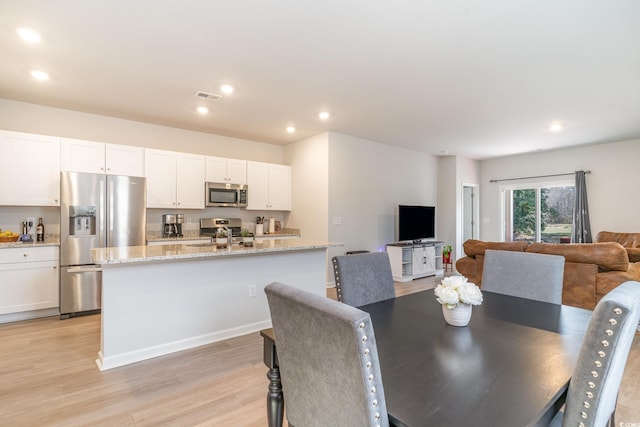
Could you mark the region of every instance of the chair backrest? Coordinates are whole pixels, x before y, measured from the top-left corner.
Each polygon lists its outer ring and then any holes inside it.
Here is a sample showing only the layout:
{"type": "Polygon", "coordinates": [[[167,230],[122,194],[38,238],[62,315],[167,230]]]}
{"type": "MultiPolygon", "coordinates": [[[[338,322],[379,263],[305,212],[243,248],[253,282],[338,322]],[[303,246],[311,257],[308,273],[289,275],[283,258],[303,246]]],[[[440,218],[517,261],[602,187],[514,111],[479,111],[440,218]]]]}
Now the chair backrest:
{"type": "Polygon", "coordinates": [[[522,252],[491,250],[485,250],[481,289],[493,292],[530,299],[557,304],[562,304],[562,292],[564,268],[564,256],[552,255],[522,252]]]}
{"type": "Polygon", "coordinates": [[[388,417],[374,331],[369,314],[351,306],[280,283],[272,283],[265,288],[271,314],[288,421],[292,426],[388,426],[388,417]]]}
{"type": "Polygon", "coordinates": [[[346,304],[356,307],[377,302],[382,300],[395,298],[395,291],[389,258],[386,252],[356,254],[332,257],[332,260],[338,300],[346,304]]]}
{"type": "Polygon", "coordinates": [[[640,317],[640,283],[630,281],[622,284],[603,297],[595,307],[579,354],[573,376],[570,383],[562,422],[562,426],[605,426],[614,411],[625,365],[640,317]]]}

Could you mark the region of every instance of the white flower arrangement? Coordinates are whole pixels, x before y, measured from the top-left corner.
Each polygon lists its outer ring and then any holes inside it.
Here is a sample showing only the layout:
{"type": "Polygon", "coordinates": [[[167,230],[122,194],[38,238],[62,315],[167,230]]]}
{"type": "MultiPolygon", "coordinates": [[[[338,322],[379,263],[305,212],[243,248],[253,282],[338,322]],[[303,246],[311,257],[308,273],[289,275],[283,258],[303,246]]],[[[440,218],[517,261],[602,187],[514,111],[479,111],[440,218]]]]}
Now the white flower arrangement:
{"type": "Polygon", "coordinates": [[[450,276],[443,279],[440,284],[436,286],[434,290],[437,300],[440,304],[445,305],[448,309],[452,309],[461,304],[480,305],[483,301],[483,296],[478,286],[472,283],[467,282],[467,278],[459,275],[454,276],[450,276]]]}

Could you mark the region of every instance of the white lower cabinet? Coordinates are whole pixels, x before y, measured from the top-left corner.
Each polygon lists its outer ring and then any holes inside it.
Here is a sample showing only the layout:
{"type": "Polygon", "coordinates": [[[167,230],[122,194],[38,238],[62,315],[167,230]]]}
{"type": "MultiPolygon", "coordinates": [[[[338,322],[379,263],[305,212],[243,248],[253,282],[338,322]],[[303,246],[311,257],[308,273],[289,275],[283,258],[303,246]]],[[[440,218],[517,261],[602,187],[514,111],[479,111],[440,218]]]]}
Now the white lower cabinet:
{"type": "Polygon", "coordinates": [[[0,249],[0,323],[59,314],[58,313],[59,297],[58,247],[35,247],[31,248],[12,248],[0,249]]]}

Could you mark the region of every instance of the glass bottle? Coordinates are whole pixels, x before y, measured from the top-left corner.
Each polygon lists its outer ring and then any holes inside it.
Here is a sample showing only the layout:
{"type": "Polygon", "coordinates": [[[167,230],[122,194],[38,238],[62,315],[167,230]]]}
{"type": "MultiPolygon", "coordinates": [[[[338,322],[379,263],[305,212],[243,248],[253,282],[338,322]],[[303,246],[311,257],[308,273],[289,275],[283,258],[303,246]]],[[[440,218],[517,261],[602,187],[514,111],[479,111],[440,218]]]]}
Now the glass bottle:
{"type": "Polygon", "coordinates": [[[37,241],[40,242],[44,242],[44,227],[42,218],[39,218],[39,220],[36,229],[37,241]]]}

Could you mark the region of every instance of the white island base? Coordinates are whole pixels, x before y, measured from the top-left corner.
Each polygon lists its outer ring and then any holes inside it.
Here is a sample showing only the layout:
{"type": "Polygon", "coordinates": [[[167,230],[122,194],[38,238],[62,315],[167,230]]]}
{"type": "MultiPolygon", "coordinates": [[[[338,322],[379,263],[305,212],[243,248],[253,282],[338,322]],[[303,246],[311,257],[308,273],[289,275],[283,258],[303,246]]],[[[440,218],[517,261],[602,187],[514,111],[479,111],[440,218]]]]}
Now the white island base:
{"type": "MultiPolygon", "coordinates": [[[[101,348],[96,363],[101,371],[186,349],[254,332],[271,326],[268,304],[263,290],[270,282],[277,281],[321,295],[326,295],[326,244],[324,247],[280,252],[269,252],[221,256],[170,259],[149,262],[107,261],[102,262],[102,315],[101,348]]],[[[194,250],[185,246],[187,252],[194,250]]]]}

